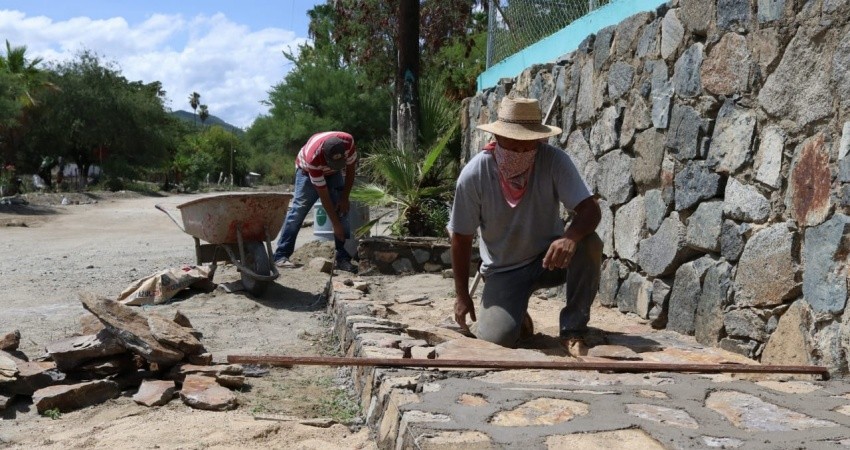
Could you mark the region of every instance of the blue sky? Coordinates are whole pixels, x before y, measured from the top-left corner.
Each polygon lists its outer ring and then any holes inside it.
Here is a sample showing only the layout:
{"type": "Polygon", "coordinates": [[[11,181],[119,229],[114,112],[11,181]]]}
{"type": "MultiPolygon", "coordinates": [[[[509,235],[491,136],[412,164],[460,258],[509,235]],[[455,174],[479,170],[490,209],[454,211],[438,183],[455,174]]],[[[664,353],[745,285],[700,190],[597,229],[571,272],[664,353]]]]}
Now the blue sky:
{"type": "Polygon", "coordinates": [[[280,53],[307,42],[308,10],[325,0],[236,1],[92,0],[57,1],[53,0],[0,0],[0,38],[14,46],[26,45],[29,58],[41,57],[46,61],[63,61],[71,59],[82,49],[92,50],[108,61],[116,63],[126,78],[146,82],[161,81],[168,97],[168,108],[190,110],[187,99],[193,91],[201,93],[201,103],[208,105],[210,113],[240,127],[248,127],[256,117],[269,111],[262,103],[272,86],[282,81],[290,65],[280,53]]]}

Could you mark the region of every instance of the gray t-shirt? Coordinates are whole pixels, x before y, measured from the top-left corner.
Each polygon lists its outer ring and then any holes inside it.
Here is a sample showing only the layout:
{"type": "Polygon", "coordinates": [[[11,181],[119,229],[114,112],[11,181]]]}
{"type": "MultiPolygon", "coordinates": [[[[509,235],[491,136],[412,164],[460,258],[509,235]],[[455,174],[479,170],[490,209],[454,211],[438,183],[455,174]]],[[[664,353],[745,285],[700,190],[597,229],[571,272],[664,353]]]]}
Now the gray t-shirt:
{"type": "Polygon", "coordinates": [[[518,205],[514,209],[509,206],[501,191],[495,158],[490,151],[482,151],[470,160],[463,169],[458,179],[448,231],[471,236],[480,229],[480,240],[479,245],[482,262],[481,271],[486,274],[511,270],[528,264],[547,250],[552,241],[563,236],[565,223],[560,216],[559,202],[570,210],[592,194],[566,152],[547,144],[540,144],[526,192],[518,205]]]}

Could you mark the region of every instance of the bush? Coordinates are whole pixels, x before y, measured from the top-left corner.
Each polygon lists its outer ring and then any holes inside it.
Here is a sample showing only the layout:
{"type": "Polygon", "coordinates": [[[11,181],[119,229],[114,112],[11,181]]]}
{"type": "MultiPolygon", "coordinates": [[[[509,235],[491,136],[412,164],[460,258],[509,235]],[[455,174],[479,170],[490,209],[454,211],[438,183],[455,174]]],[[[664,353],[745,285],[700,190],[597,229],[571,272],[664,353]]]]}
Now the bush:
{"type": "Polygon", "coordinates": [[[125,190],[125,184],[122,178],[116,177],[110,177],[105,180],[104,184],[104,188],[109,191],[114,192],[125,190]]]}

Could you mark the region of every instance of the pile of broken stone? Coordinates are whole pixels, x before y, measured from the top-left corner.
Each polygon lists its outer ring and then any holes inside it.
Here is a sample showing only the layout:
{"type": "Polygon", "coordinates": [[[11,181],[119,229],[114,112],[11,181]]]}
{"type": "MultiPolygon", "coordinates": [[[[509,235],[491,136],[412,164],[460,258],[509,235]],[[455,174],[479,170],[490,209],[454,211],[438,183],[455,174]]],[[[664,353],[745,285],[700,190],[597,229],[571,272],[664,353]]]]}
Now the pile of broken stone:
{"type": "Polygon", "coordinates": [[[84,308],[91,313],[81,317],[81,334],[48,344],[45,354],[31,360],[18,349],[20,334],[17,330],[0,338],[0,410],[7,408],[19,397],[30,397],[39,414],[49,414],[53,411],[66,412],[105,402],[126,393],[138,404],[150,407],[164,405],[177,396],[192,408],[219,411],[237,408],[237,398],[233,390],[243,387],[247,373],[241,365],[213,364],[213,357],[200,342],[201,333],[193,328],[189,320],[178,310],[172,319],[154,313],[142,314],[134,308],[106,298],[82,293],[81,300],[84,308]]]}

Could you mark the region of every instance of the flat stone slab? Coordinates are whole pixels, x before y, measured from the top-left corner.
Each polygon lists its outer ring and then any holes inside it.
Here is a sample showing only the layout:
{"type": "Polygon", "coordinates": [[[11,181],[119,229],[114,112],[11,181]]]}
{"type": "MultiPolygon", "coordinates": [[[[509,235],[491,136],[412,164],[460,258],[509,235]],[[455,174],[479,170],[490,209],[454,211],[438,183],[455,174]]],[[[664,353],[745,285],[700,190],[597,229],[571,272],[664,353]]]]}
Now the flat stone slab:
{"type": "Polygon", "coordinates": [[[155,314],[150,314],[148,318],[148,325],[154,338],[161,343],[172,348],[177,349],[187,355],[192,355],[204,353],[206,351],[204,347],[196,337],[192,333],[192,329],[180,325],[174,321],[155,314]]]}
{"type": "Polygon", "coordinates": [[[750,431],[787,431],[840,426],[834,422],[813,418],[801,413],[770,403],[750,394],[734,391],[711,392],[706,400],[705,406],[717,412],[738,428],[750,431]]]}
{"type": "Polygon", "coordinates": [[[582,449],[610,449],[619,448],[623,449],[627,448],[649,450],[666,450],[665,446],[642,430],[636,429],[584,433],[576,433],[568,435],[548,436],[546,443],[548,449],[563,449],[567,448],[582,449]]]}
{"type": "Polygon", "coordinates": [[[75,368],[90,360],[128,352],[118,339],[109,331],[104,329],[94,335],[87,335],[69,338],[51,343],[46,346],[46,351],[56,363],[58,369],[65,371],[75,368]]]}
{"type": "Polygon", "coordinates": [[[505,360],[510,361],[551,361],[556,359],[536,351],[523,349],[512,349],[500,346],[496,344],[473,338],[462,337],[445,342],[436,346],[436,359],[476,360],[480,361],[487,360],[501,361],[505,360]]]}
{"type": "Polygon", "coordinates": [[[0,382],[4,378],[12,378],[16,376],[18,372],[17,364],[16,361],[4,352],[0,351],[0,382]]]}
{"type": "Polygon", "coordinates": [[[48,410],[57,409],[61,412],[67,412],[102,403],[120,395],[120,388],[116,382],[105,380],[97,380],[71,385],[59,385],[42,388],[33,393],[33,402],[40,414],[48,410]]]}
{"type": "Polygon", "coordinates": [[[174,398],[176,391],[176,386],[173,380],[144,380],[140,386],[138,392],[133,396],[133,400],[138,404],[149,407],[158,406],[162,406],[166,404],[174,398]]]}
{"type": "Polygon", "coordinates": [[[699,425],[693,417],[684,410],[657,405],[649,404],[626,404],[626,410],[629,415],[660,424],[691,429],[698,429],[699,425]]]}
{"type": "Polygon", "coordinates": [[[214,411],[223,411],[235,409],[238,405],[236,395],[228,389],[218,384],[214,377],[199,375],[187,375],[183,382],[183,385],[180,392],[180,396],[184,403],[193,408],[214,411]]]}
{"type": "Polygon", "coordinates": [[[457,331],[451,329],[440,327],[430,327],[426,328],[414,327],[410,327],[405,330],[410,337],[416,339],[421,339],[427,342],[428,345],[435,346],[448,341],[464,337],[464,335],[457,331]]]}
{"type": "Polygon", "coordinates": [[[123,305],[116,301],[90,294],[81,294],[81,300],[84,307],[93,314],[95,314],[122,343],[127,348],[150,362],[167,366],[173,365],[183,359],[184,353],[164,345],[158,341],[151,331],[146,318],[128,306],[123,305]]]}
{"type": "Polygon", "coordinates": [[[212,377],[217,377],[223,375],[243,375],[243,367],[238,364],[199,365],[185,364],[180,364],[171,369],[168,375],[170,378],[179,381],[183,380],[186,376],[193,375],[200,375],[212,377]]]}
{"type": "Polygon", "coordinates": [[[640,360],[642,359],[640,355],[628,347],[616,345],[598,345],[589,349],[588,356],[595,357],[617,360],[640,360]]]}
{"type": "Polygon", "coordinates": [[[550,398],[537,398],[522,404],[513,409],[501,412],[495,415],[490,421],[492,425],[507,427],[518,427],[555,425],[569,421],[576,417],[589,414],[589,406],[585,403],[571,400],[550,398]]]}
{"type": "Polygon", "coordinates": [[[15,376],[9,377],[0,375],[0,391],[8,394],[31,395],[38,390],[61,382],[65,380],[65,374],[57,369],[55,363],[51,361],[39,362],[33,362],[21,360],[7,353],[0,351],[0,361],[7,361],[2,363],[7,368],[6,373],[8,373],[8,361],[13,362],[16,372],[15,376]]]}

